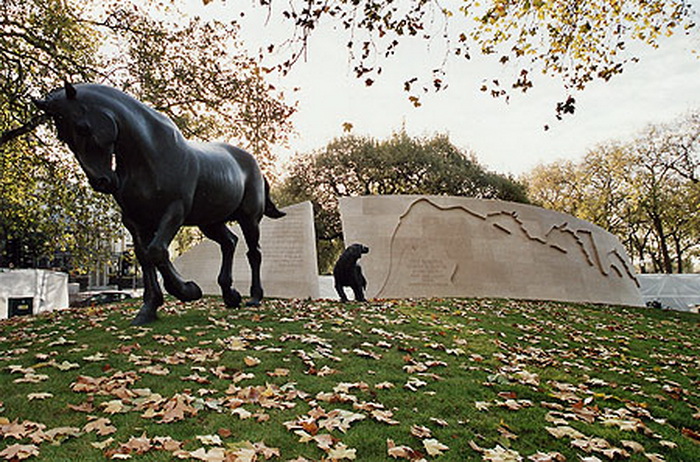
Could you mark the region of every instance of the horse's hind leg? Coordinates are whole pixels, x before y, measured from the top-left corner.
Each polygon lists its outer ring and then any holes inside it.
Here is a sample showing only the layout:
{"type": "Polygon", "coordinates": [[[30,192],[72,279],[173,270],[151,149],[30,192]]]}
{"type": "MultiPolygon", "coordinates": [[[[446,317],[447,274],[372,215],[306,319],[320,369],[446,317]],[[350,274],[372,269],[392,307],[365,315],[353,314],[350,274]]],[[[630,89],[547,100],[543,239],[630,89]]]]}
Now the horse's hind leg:
{"type": "Polygon", "coordinates": [[[260,272],[262,257],[259,244],[260,234],[259,225],[259,221],[251,218],[241,218],[238,221],[245,238],[248,249],[247,256],[251,271],[251,281],[250,294],[251,298],[247,303],[248,306],[259,306],[263,296],[263,289],[261,283],[260,272]]]}
{"type": "Polygon", "coordinates": [[[232,287],[233,282],[232,273],[233,258],[238,238],[228,229],[225,223],[215,224],[216,225],[199,226],[205,236],[211,239],[220,245],[222,257],[221,267],[217,282],[221,289],[224,302],[227,307],[234,308],[240,306],[241,298],[241,294],[232,287]]]}

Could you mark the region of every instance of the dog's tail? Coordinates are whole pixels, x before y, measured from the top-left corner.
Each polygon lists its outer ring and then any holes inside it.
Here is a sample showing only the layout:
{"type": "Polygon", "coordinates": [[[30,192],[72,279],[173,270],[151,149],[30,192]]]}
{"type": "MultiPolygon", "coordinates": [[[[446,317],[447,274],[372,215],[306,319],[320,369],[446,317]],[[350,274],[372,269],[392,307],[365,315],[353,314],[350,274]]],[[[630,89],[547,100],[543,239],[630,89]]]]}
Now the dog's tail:
{"type": "Polygon", "coordinates": [[[270,189],[269,184],[266,178],[264,178],[265,196],[265,202],[264,215],[271,218],[275,219],[283,217],[287,214],[279,210],[276,206],[271,200],[269,191],[270,189]]]}

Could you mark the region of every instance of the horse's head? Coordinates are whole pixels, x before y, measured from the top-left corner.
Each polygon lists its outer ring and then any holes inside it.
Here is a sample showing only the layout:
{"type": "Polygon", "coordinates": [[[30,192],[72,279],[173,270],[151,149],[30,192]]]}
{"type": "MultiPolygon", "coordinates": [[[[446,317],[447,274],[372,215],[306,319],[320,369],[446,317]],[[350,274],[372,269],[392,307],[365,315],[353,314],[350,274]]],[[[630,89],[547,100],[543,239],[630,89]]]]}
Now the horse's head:
{"type": "Polygon", "coordinates": [[[117,124],[113,114],[104,107],[92,101],[87,94],[83,95],[80,89],[66,82],[63,88],[52,91],[45,100],[35,100],[33,104],[53,118],[57,129],[58,138],[67,144],[71,151],[75,154],[91,185],[96,191],[106,193],[115,193],[118,187],[118,179],[113,166],[113,154],[118,132],[117,124]]]}

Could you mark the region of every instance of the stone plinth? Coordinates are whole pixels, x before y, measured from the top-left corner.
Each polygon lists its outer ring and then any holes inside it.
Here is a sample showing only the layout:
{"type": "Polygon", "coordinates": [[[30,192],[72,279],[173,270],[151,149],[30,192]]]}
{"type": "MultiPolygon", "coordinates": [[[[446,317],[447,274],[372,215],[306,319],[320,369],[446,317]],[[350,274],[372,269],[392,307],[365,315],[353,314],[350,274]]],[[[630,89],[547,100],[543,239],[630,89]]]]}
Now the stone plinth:
{"type": "MultiPolygon", "coordinates": [[[[262,219],[260,244],[262,256],[261,278],[265,296],[285,298],[319,298],[319,292],[315,234],[312,206],[309,201],[281,209],[288,214],[282,218],[274,220],[266,217],[262,219]]],[[[183,254],[174,261],[175,266],[185,279],[197,281],[204,294],[221,294],[217,279],[221,262],[220,248],[215,242],[206,239],[183,254]]],[[[245,295],[249,294],[250,279],[250,270],[246,256],[247,248],[241,231],[237,225],[230,228],[239,239],[234,258],[234,287],[245,295]]]]}
{"type": "Polygon", "coordinates": [[[375,298],[442,297],[491,297],[619,304],[641,306],[642,302],[635,273],[624,249],[616,237],[597,226],[568,215],[528,205],[500,201],[441,196],[366,196],[340,199],[340,208],[346,245],[358,242],[370,247],[370,252],[359,261],[368,281],[367,296],[375,298]]]}

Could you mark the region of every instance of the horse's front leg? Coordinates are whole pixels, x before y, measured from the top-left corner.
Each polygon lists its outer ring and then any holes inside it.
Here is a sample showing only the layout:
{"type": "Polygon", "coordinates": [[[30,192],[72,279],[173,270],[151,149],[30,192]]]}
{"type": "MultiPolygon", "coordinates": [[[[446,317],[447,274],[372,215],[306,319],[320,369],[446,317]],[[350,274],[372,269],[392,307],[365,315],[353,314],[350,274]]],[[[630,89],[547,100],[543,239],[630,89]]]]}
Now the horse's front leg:
{"type": "Polygon", "coordinates": [[[131,325],[145,325],[157,320],[157,308],[163,304],[163,295],[157,277],[155,265],[147,258],[144,243],[144,238],[136,225],[128,220],[123,218],[123,221],[132,236],[136,255],[142,270],[144,283],[143,304],[135,319],[132,321],[131,325]]]}
{"type": "Polygon", "coordinates": [[[137,326],[148,324],[157,320],[157,308],[163,305],[164,300],[162,292],[157,278],[156,269],[154,265],[140,258],[139,259],[142,269],[144,281],[144,287],[143,304],[136,317],[130,324],[137,326]]]}
{"type": "Polygon", "coordinates": [[[147,258],[154,264],[163,277],[165,290],[182,301],[190,301],[199,299],[202,295],[201,290],[197,284],[192,281],[184,281],[171,262],[169,256],[168,247],[184,221],[184,207],[181,202],[175,202],[168,206],[163,214],[154,237],[146,249],[147,258]]]}

